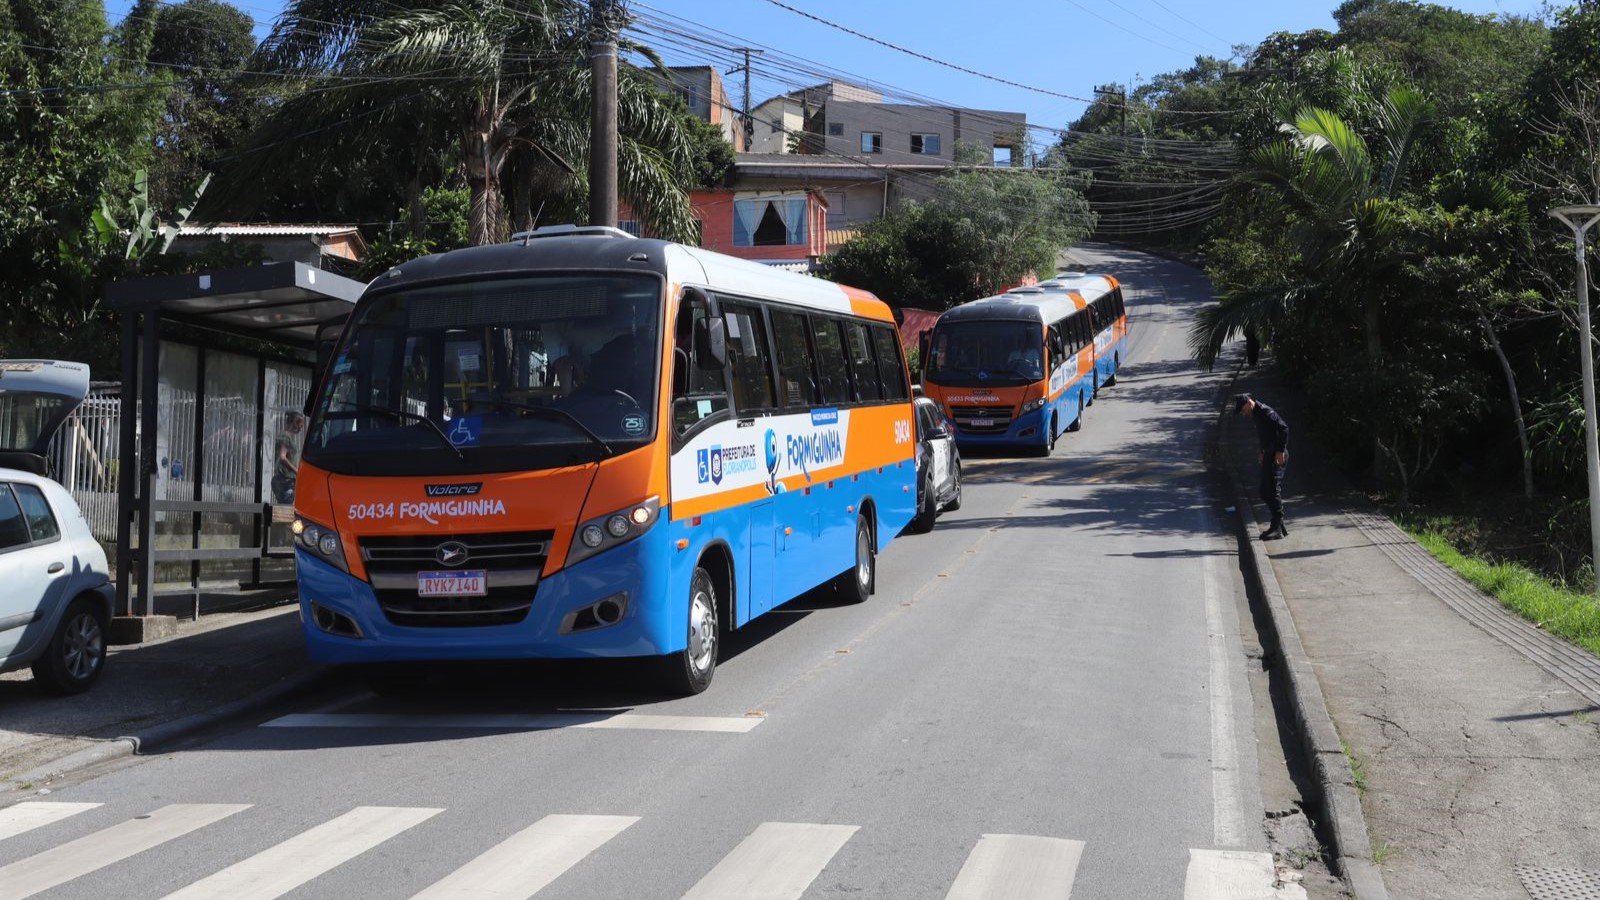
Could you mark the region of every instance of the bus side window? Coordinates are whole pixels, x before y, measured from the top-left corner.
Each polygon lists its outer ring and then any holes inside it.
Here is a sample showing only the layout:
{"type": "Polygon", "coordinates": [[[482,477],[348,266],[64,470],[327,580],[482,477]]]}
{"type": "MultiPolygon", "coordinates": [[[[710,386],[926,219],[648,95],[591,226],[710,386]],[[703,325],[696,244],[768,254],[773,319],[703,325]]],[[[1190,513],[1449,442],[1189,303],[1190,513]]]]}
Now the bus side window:
{"type": "Polygon", "coordinates": [[[759,309],[735,303],[723,303],[722,308],[726,326],[728,354],[735,408],[741,415],[749,411],[769,410],[777,407],[769,362],[770,356],[764,318],[759,309]]]}
{"type": "Polygon", "coordinates": [[[1059,322],[1058,324],[1050,326],[1048,334],[1048,348],[1050,356],[1049,369],[1053,371],[1063,365],[1066,358],[1065,345],[1059,322]]]}
{"type": "Polygon", "coordinates": [[[852,402],[853,393],[840,334],[840,321],[822,316],[812,316],[811,323],[818,366],[819,382],[823,402],[830,405],[852,402]]]}
{"type": "Polygon", "coordinates": [[[845,322],[846,338],[846,352],[849,358],[858,400],[862,402],[871,402],[883,399],[883,393],[867,327],[863,322],[845,322]]]}
{"type": "Polygon", "coordinates": [[[674,347],[672,355],[672,380],[673,394],[672,413],[674,425],[680,435],[693,428],[696,424],[714,414],[728,409],[729,401],[723,369],[705,369],[697,364],[693,339],[695,323],[708,315],[707,308],[700,302],[685,302],[680,307],[674,330],[674,347]]]}
{"type": "Polygon", "coordinates": [[[877,356],[880,378],[886,400],[906,400],[910,395],[897,331],[890,325],[872,325],[870,329],[873,343],[877,356]]]}
{"type": "Polygon", "coordinates": [[[779,375],[779,399],[785,407],[809,407],[819,402],[811,350],[806,334],[807,329],[805,317],[799,314],[785,311],[772,310],[771,317],[779,375]]]}

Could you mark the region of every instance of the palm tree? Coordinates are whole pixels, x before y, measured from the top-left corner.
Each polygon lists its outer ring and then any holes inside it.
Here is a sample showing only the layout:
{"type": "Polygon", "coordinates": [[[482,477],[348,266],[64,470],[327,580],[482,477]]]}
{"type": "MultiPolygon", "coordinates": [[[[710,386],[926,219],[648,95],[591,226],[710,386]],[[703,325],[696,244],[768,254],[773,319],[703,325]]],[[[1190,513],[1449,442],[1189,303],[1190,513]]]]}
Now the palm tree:
{"type": "MultiPolygon", "coordinates": [[[[527,228],[546,212],[570,215],[584,208],[587,174],[571,160],[586,160],[589,131],[588,11],[577,0],[399,0],[377,6],[357,0],[292,0],[258,51],[253,67],[292,81],[299,89],[276,106],[245,149],[220,175],[218,208],[245,209],[284,173],[364,153],[389,162],[406,177],[412,210],[440,152],[453,159],[470,190],[469,237],[474,245],[502,241],[512,220],[527,228]]],[[[691,152],[685,131],[646,73],[626,65],[619,70],[619,193],[658,235],[688,240],[694,226],[686,193],[678,178],[691,152]]],[[[655,56],[637,45],[624,44],[657,63],[655,56]]]]}
{"type": "Polygon", "coordinates": [[[1393,86],[1378,104],[1375,116],[1384,154],[1375,158],[1364,139],[1342,117],[1324,109],[1307,106],[1278,128],[1288,139],[1266,145],[1252,153],[1244,179],[1274,189],[1272,196],[1291,215],[1285,246],[1296,264],[1276,282],[1224,293],[1220,303],[1201,312],[1191,332],[1190,343],[1201,365],[1212,366],[1225,342],[1247,328],[1271,334],[1275,321],[1319,304],[1361,302],[1366,351],[1370,365],[1383,358],[1382,317],[1386,280],[1400,262],[1395,243],[1399,221],[1397,199],[1418,140],[1433,114],[1433,105],[1416,90],[1393,86]]]}

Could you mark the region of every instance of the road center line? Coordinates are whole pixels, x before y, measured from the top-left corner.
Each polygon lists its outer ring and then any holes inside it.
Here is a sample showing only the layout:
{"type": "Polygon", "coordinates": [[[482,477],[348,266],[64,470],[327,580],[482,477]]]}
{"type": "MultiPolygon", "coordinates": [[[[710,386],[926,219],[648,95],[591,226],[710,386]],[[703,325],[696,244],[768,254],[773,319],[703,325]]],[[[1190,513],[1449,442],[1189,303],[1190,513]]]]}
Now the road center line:
{"type": "Polygon", "coordinates": [[[291,714],[264,723],[259,727],[304,728],[442,728],[508,730],[545,730],[570,728],[655,730],[736,733],[747,733],[764,721],[763,717],[723,717],[658,715],[600,712],[578,713],[486,714],[316,713],[291,714]]]}

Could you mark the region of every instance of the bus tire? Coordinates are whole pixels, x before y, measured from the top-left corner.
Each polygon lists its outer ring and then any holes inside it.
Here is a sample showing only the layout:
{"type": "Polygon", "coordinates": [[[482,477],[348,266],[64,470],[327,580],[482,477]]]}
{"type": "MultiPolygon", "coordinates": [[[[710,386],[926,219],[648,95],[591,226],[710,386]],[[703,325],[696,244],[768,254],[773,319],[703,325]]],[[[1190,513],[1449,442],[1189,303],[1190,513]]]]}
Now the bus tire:
{"type": "Polygon", "coordinates": [[[1113,360],[1113,365],[1110,373],[1104,384],[1105,387],[1113,387],[1116,383],[1117,372],[1120,367],[1120,354],[1115,354],[1113,360]]]}
{"type": "Polygon", "coordinates": [[[929,465],[924,474],[922,488],[919,498],[920,502],[917,514],[910,524],[910,530],[914,533],[925,533],[933,529],[938,510],[938,501],[935,490],[935,485],[930,461],[929,465]]]}
{"type": "Polygon", "coordinates": [[[1076,432],[1082,429],[1082,420],[1085,404],[1081,393],[1078,400],[1078,408],[1077,415],[1067,429],[1070,432],[1076,432]]]}
{"type": "Polygon", "coordinates": [[[1092,391],[1087,405],[1092,406],[1095,399],[1097,399],[1100,388],[1099,372],[1097,368],[1093,374],[1092,391]]]}
{"type": "Polygon", "coordinates": [[[1053,452],[1058,438],[1058,415],[1052,411],[1048,427],[1049,429],[1049,436],[1046,451],[1046,455],[1053,452]]]}
{"type": "Polygon", "coordinates": [[[865,601],[875,592],[875,551],[873,547],[871,529],[865,516],[859,516],[857,524],[855,543],[856,562],[852,567],[838,576],[835,581],[836,589],[844,603],[857,604],[865,601]]]}
{"type": "Polygon", "coordinates": [[[699,694],[709,686],[714,676],[720,644],[718,609],[715,582],[704,567],[697,566],[692,576],[689,591],[686,645],[684,649],[661,658],[662,673],[667,690],[673,694],[683,696],[699,694]]]}

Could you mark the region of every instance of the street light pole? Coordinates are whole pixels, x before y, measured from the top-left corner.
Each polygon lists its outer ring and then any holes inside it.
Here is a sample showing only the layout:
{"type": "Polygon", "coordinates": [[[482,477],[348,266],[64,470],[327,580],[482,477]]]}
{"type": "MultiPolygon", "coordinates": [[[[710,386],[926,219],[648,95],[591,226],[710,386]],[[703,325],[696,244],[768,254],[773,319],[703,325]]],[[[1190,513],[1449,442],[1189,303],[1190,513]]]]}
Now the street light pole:
{"type": "Polygon", "coordinates": [[[1585,451],[1591,524],[1592,564],[1595,570],[1596,592],[1600,595],[1600,442],[1597,438],[1596,408],[1591,323],[1588,296],[1588,275],[1586,241],[1586,232],[1600,220],[1600,206],[1581,205],[1558,208],[1550,211],[1551,215],[1569,226],[1573,232],[1576,247],[1578,312],[1579,318],[1580,361],[1585,419],[1585,451]]]}

